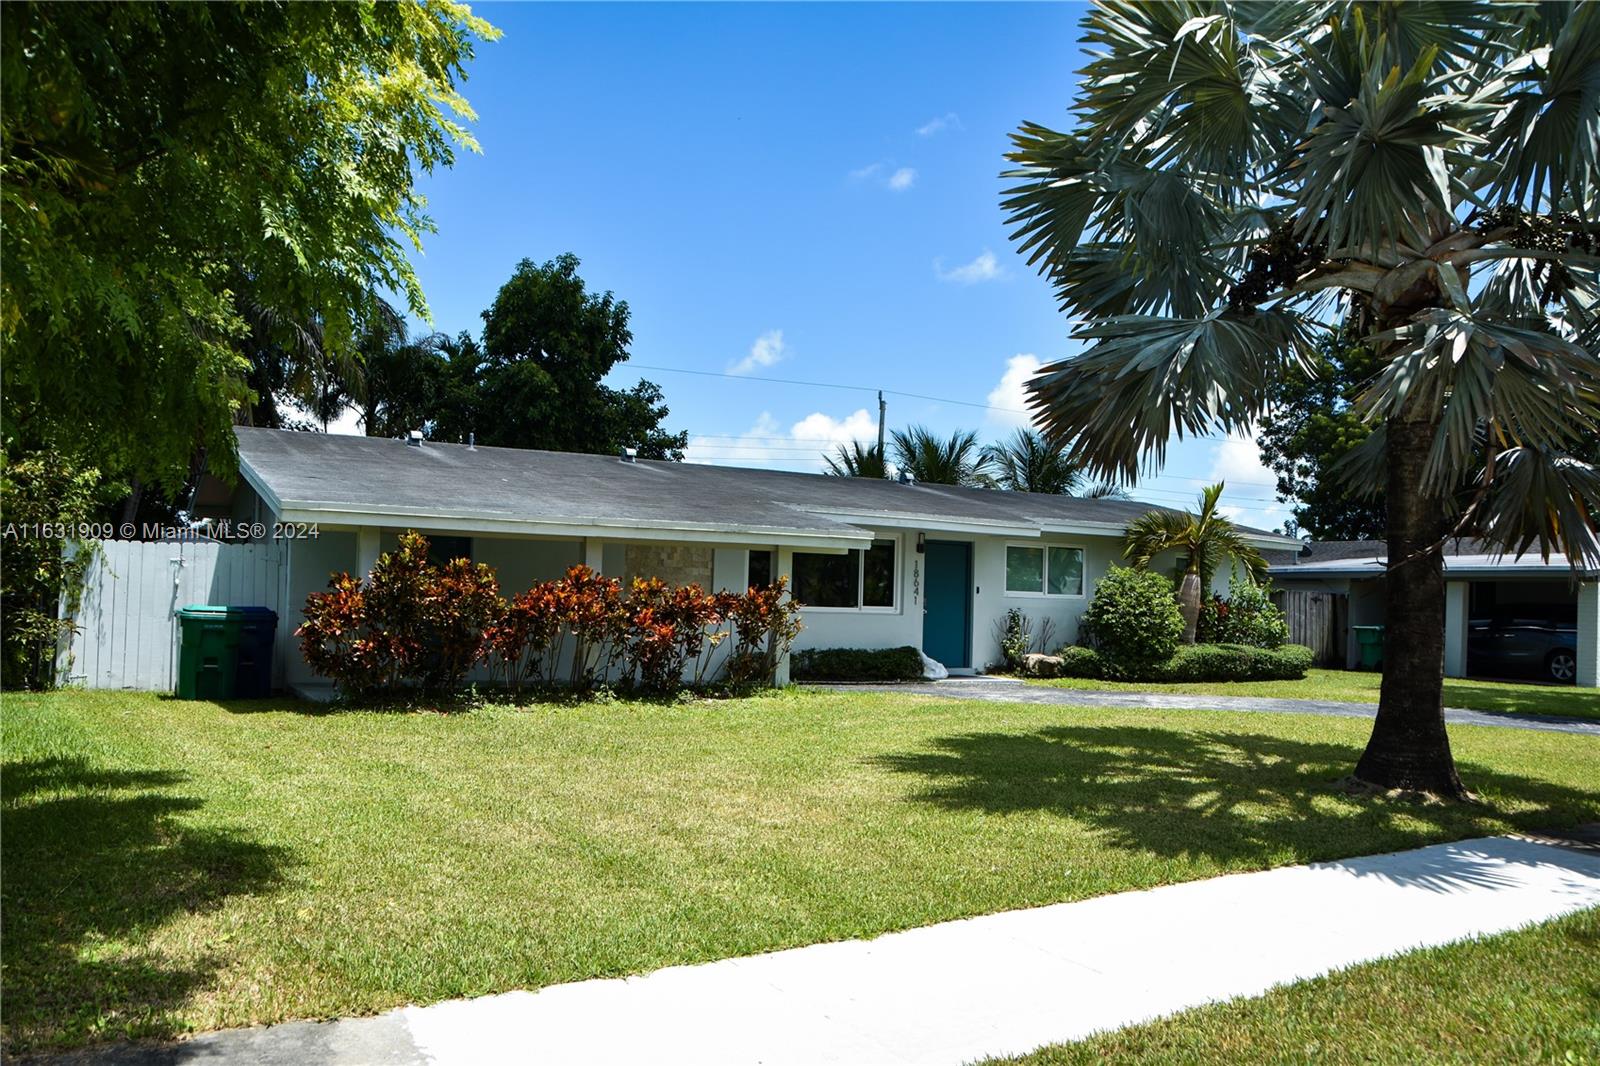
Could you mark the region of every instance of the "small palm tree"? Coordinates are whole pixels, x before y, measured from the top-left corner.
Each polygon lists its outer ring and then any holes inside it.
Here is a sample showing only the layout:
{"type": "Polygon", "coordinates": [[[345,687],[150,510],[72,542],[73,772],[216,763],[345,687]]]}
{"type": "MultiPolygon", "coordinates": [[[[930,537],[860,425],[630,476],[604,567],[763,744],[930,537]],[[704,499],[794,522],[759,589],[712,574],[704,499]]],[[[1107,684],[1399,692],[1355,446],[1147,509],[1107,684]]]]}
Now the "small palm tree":
{"type": "Polygon", "coordinates": [[[1131,524],[1126,534],[1124,554],[1137,568],[1146,568],[1156,556],[1173,549],[1182,553],[1183,576],[1179,588],[1179,599],[1185,622],[1184,643],[1194,643],[1203,589],[1208,586],[1221,563],[1230,558],[1241,564],[1252,583],[1265,580],[1267,565],[1262,556],[1245,542],[1232,521],[1218,512],[1218,503],[1225,484],[1220,482],[1204,489],[1200,495],[1198,512],[1194,514],[1165,510],[1151,510],[1131,524]]]}
{"type": "Polygon", "coordinates": [[[860,441],[851,441],[849,445],[839,444],[834,455],[824,455],[824,461],[828,468],[826,472],[830,476],[865,478],[887,478],[887,469],[882,451],[876,446],[864,446],[860,441]]]}
{"type": "Polygon", "coordinates": [[[979,446],[976,431],[956,431],[947,438],[939,436],[924,426],[917,425],[903,431],[897,430],[891,433],[896,466],[921,482],[986,488],[994,483],[988,474],[989,460],[979,446]]]}
{"type": "Polygon", "coordinates": [[[1051,443],[1041,432],[1021,427],[1007,440],[986,446],[982,453],[993,472],[993,480],[999,488],[1014,491],[1063,495],[1074,492],[1084,481],[1083,466],[1071,460],[1065,448],[1051,443]]]}

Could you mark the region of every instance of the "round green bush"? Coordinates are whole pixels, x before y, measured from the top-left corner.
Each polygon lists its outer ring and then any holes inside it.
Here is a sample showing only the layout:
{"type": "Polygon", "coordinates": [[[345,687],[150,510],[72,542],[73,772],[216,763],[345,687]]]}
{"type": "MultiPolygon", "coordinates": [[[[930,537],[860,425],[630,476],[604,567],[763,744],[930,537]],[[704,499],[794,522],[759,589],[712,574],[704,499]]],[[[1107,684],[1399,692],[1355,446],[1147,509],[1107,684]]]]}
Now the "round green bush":
{"type": "Polygon", "coordinates": [[[1200,643],[1221,644],[1239,644],[1271,649],[1284,645],[1289,636],[1289,628],[1282,611],[1272,601],[1270,587],[1254,584],[1236,573],[1230,578],[1228,597],[1213,595],[1203,600],[1198,622],[1198,639],[1200,643]]]}
{"type": "Polygon", "coordinates": [[[1075,678],[1086,678],[1097,679],[1105,676],[1105,665],[1102,657],[1093,649],[1080,646],[1068,646],[1061,648],[1056,654],[1062,660],[1056,676],[1075,678]]]}
{"type": "Polygon", "coordinates": [[[1146,673],[1170,658],[1176,650],[1184,630],[1184,621],[1170,580],[1152,571],[1113,566],[1099,584],[1083,619],[1104,662],[1107,676],[1130,676],[1146,673]]]}

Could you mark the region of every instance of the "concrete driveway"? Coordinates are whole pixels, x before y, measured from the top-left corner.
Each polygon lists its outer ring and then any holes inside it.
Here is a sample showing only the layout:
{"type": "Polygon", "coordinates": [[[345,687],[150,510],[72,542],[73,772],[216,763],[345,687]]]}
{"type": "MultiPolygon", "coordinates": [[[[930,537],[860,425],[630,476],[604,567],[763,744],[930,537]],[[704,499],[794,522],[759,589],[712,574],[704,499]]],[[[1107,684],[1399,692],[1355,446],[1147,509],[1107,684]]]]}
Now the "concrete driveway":
{"type": "MultiPolygon", "coordinates": [[[[1140,709],[1187,709],[1306,714],[1370,719],[1376,716],[1376,703],[1284,698],[1192,695],[1068,689],[1033,684],[1012,678],[975,676],[934,681],[892,684],[819,684],[811,687],[843,691],[890,691],[945,698],[1084,707],[1120,707],[1140,709]]],[[[1493,726],[1600,736],[1600,721],[1531,714],[1447,708],[1444,714],[1449,724],[1493,726]]]]}

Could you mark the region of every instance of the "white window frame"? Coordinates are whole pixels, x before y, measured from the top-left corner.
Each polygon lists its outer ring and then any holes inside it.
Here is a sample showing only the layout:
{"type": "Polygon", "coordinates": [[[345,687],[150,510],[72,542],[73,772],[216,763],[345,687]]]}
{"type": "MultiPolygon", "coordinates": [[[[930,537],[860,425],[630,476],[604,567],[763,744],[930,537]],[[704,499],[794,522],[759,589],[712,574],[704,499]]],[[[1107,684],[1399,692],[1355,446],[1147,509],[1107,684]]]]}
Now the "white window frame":
{"type": "MultiPolygon", "coordinates": [[[[873,543],[886,542],[894,545],[894,563],[892,585],[893,603],[889,606],[864,606],[864,572],[866,549],[854,549],[861,552],[858,563],[857,584],[857,606],[841,607],[802,605],[802,613],[842,613],[901,614],[902,589],[903,539],[900,535],[873,536],[873,543]]],[[[793,558],[804,554],[819,555],[826,553],[806,552],[794,550],[791,560],[791,591],[798,591],[797,581],[793,577],[793,558]]]]}
{"type": "Polygon", "coordinates": [[[1086,600],[1089,585],[1088,572],[1088,552],[1083,545],[1074,543],[1006,542],[1002,551],[1008,552],[1011,547],[1041,552],[1041,568],[1042,582],[1040,591],[1014,591],[1004,585],[1006,579],[1003,574],[1004,597],[1009,598],[1021,598],[1063,600],[1086,600]],[[1078,593],[1053,593],[1049,591],[1049,552],[1051,548],[1079,551],[1083,563],[1081,589],[1078,593]]]}

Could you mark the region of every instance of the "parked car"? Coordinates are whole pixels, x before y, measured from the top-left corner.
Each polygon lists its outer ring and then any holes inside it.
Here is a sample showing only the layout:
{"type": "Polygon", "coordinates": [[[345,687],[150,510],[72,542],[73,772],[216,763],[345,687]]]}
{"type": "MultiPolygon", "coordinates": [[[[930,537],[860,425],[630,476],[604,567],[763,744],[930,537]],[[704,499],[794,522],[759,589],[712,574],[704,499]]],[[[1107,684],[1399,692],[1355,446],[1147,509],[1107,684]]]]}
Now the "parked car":
{"type": "Polygon", "coordinates": [[[1574,683],[1576,674],[1577,627],[1575,623],[1545,617],[1507,616],[1490,619],[1470,620],[1468,637],[1468,668],[1472,673],[1485,675],[1530,676],[1561,683],[1574,683]]]}

